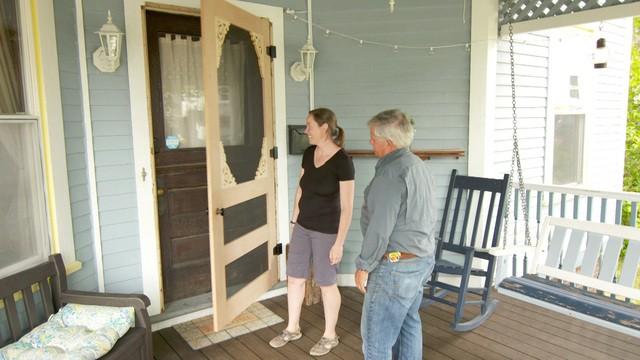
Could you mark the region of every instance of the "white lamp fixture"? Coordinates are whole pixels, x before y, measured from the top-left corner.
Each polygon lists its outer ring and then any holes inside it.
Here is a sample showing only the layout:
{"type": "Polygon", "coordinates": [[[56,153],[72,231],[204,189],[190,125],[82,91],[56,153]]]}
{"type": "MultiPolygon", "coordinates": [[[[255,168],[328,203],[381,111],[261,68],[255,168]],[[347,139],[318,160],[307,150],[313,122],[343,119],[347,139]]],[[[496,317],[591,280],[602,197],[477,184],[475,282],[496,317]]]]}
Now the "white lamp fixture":
{"type": "Polygon", "coordinates": [[[606,47],[606,39],[603,37],[597,39],[596,44],[596,48],[593,53],[593,61],[595,69],[600,69],[607,68],[608,56],[608,51],[606,47]]]}
{"type": "Polygon", "coordinates": [[[290,73],[291,77],[296,81],[300,82],[303,81],[308,80],[313,70],[315,59],[315,57],[318,52],[314,47],[309,38],[306,44],[302,47],[300,51],[301,61],[295,63],[291,66],[290,73]]]}
{"type": "Polygon", "coordinates": [[[301,61],[293,63],[290,69],[290,75],[292,79],[299,82],[309,80],[314,68],[315,57],[318,52],[313,46],[312,19],[312,7],[311,0],[307,0],[307,16],[308,34],[307,41],[303,47],[300,50],[301,61]]]}
{"type": "Polygon", "coordinates": [[[122,38],[124,34],[116,25],[112,23],[112,17],[109,9],[108,14],[108,21],[95,33],[99,35],[101,45],[100,48],[96,49],[93,54],[93,63],[101,72],[114,72],[120,65],[120,57],[122,45],[122,38]]]}
{"type": "Polygon", "coordinates": [[[395,4],[396,4],[395,0],[389,0],[389,7],[390,13],[394,13],[395,9],[395,4]]]}

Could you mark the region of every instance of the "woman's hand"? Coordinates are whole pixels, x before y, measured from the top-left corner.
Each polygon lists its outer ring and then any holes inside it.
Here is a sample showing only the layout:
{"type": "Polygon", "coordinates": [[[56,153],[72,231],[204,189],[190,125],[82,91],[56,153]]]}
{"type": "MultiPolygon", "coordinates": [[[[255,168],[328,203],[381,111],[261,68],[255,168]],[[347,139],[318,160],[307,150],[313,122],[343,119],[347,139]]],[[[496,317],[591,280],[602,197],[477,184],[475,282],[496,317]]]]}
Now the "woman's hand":
{"type": "Polygon", "coordinates": [[[330,255],[330,261],[331,265],[335,265],[339,263],[341,261],[343,254],[343,245],[335,244],[331,248],[330,252],[329,257],[330,255]]]}

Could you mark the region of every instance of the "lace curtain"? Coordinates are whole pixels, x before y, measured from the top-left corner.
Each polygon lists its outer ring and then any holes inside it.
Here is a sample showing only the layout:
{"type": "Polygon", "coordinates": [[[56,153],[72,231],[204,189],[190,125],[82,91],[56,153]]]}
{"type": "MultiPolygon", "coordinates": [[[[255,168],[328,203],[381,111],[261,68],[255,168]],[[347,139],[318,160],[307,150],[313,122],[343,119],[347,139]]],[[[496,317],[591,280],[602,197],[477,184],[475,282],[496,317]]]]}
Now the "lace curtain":
{"type": "Polygon", "coordinates": [[[184,37],[167,34],[159,38],[159,46],[163,100],[165,137],[174,136],[179,140],[178,148],[205,147],[204,111],[204,95],[202,89],[202,63],[200,42],[190,37],[184,37]]]}
{"type": "MultiPolygon", "coordinates": [[[[167,34],[159,38],[159,45],[164,114],[165,136],[175,136],[179,140],[179,148],[205,147],[204,109],[204,96],[202,86],[202,51],[199,39],[188,36],[167,34]]],[[[220,131],[222,141],[225,146],[232,145],[241,145],[244,141],[244,93],[242,85],[244,84],[244,66],[246,59],[246,51],[242,44],[232,44],[226,40],[223,49],[223,55],[218,71],[219,93],[220,131]]]]}

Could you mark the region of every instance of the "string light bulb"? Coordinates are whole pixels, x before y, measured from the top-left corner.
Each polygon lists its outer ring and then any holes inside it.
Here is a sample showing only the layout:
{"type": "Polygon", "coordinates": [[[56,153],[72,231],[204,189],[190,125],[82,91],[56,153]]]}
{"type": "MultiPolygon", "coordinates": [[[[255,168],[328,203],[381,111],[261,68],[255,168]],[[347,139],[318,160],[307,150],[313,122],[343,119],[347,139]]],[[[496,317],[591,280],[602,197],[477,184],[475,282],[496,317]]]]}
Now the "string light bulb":
{"type": "Polygon", "coordinates": [[[329,37],[331,33],[332,32],[328,29],[326,29],[323,35],[326,37],[329,37]]]}
{"type": "Polygon", "coordinates": [[[360,39],[359,42],[359,47],[363,47],[364,45],[364,40],[360,39]]]}
{"type": "Polygon", "coordinates": [[[434,47],[429,47],[428,51],[428,55],[434,55],[435,52],[434,47]]]}
{"type": "Polygon", "coordinates": [[[465,44],[465,49],[468,53],[469,52],[471,51],[471,47],[469,43],[465,44]]]}
{"type": "Polygon", "coordinates": [[[394,53],[398,53],[399,51],[398,45],[394,45],[393,50],[394,53]]]}

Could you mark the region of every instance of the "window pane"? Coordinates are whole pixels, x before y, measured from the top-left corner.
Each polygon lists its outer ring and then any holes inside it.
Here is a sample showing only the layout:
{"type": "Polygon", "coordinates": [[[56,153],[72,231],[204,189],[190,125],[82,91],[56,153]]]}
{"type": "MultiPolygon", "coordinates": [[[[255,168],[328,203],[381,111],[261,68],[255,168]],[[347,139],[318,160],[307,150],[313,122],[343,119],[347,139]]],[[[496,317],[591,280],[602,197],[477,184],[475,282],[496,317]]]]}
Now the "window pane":
{"type": "Polygon", "coordinates": [[[267,241],[249,252],[225,266],[225,274],[227,298],[229,298],[239,291],[255,279],[268,270],[269,263],[268,265],[269,254],[267,241]]]}
{"type": "Polygon", "coordinates": [[[557,115],[555,118],[554,143],[553,168],[553,183],[557,185],[582,182],[582,175],[584,124],[584,115],[557,115]]]}
{"type": "Polygon", "coordinates": [[[18,11],[17,0],[0,0],[0,114],[11,114],[24,113],[25,111],[22,72],[20,50],[20,35],[18,21],[18,11]]]}
{"type": "Polygon", "coordinates": [[[262,83],[259,67],[259,59],[257,55],[249,32],[231,24],[222,48],[220,64],[218,69],[219,111],[220,116],[219,127],[220,135],[224,148],[228,165],[238,184],[253,180],[260,161],[264,134],[264,121],[262,83]]]}
{"type": "Polygon", "coordinates": [[[266,224],[267,224],[267,199],[266,194],[235,205],[225,209],[224,226],[224,244],[227,244],[252,231],[266,224]]]}
{"type": "Polygon", "coordinates": [[[44,211],[41,198],[43,191],[39,183],[39,157],[36,145],[36,127],[34,123],[0,123],[0,179],[0,233],[0,269],[4,268],[34,257],[43,257],[48,250],[44,248],[43,229],[44,211]]]}

